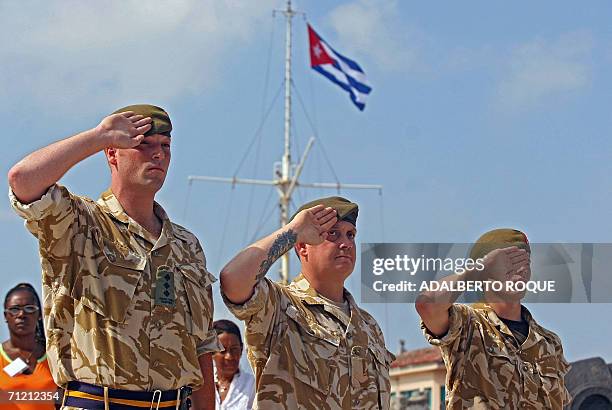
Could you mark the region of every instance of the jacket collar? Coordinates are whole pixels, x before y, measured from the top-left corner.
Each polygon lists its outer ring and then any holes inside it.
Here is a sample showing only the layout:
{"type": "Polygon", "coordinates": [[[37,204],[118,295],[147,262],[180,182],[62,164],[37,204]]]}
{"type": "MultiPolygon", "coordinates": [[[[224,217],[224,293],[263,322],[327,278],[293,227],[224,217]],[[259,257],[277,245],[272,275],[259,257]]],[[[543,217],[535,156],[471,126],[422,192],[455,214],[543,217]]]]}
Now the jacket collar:
{"type": "Polygon", "coordinates": [[[117,198],[110,188],[101,194],[97,202],[103,212],[107,213],[111,217],[119,222],[127,225],[128,231],[141,237],[154,245],[154,248],[158,248],[167,244],[174,240],[174,232],[170,221],[164,209],[156,202],[154,202],[153,212],[162,220],[162,231],[159,238],[155,238],[137,222],[130,217],[125,211],[117,198]]]}
{"type": "MultiPolygon", "coordinates": [[[[529,310],[523,305],[521,305],[521,316],[529,324],[529,333],[526,339],[521,346],[523,350],[527,349],[537,344],[545,338],[542,335],[541,328],[535,320],[529,310]]],[[[475,309],[483,311],[492,324],[493,324],[497,327],[499,331],[508,335],[514,337],[507,325],[502,321],[496,313],[491,305],[487,303],[476,303],[471,306],[475,309]]]]}

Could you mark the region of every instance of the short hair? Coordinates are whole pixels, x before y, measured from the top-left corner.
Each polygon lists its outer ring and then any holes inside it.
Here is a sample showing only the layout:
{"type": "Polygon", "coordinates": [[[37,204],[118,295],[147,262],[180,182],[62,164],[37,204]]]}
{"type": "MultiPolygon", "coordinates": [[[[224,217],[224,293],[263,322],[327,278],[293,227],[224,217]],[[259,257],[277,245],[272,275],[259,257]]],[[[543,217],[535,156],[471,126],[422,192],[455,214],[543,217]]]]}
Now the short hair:
{"type": "Polygon", "coordinates": [[[238,326],[233,322],[225,319],[221,319],[213,322],[213,329],[216,331],[217,335],[222,335],[220,334],[226,333],[235,335],[238,339],[241,347],[243,346],[243,343],[240,330],[238,326]]]}
{"type": "Polygon", "coordinates": [[[42,314],[42,308],[41,304],[40,299],[34,287],[29,283],[19,283],[8,291],[5,297],[4,304],[5,309],[9,299],[11,295],[19,291],[25,291],[30,293],[34,298],[39,310],[39,318],[36,326],[36,330],[35,337],[37,342],[44,346],[46,345],[46,341],[43,323],[42,314]]]}

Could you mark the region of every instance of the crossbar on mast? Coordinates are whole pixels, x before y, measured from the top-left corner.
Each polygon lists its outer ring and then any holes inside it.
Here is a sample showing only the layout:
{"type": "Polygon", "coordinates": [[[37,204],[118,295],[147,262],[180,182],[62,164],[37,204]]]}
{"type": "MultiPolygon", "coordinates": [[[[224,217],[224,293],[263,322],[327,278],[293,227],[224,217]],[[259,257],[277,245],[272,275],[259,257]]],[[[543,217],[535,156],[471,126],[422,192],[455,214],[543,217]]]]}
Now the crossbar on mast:
{"type": "MultiPolygon", "coordinates": [[[[279,196],[280,226],[286,226],[289,216],[289,207],[292,195],[296,187],[315,188],[350,189],[373,189],[382,190],[382,185],[326,183],[302,183],[298,181],[311,148],[314,143],[314,138],[310,139],[303,155],[292,177],[291,172],[293,166],[290,152],[291,132],[291,76],[292,24],[292,18],[296,15],[302,13],[292,9],[291,0],[287,0],[286,10],[277,10],[284,14],[286,19],[285,66],[285,76],[284,80],[285,92],[284,123],[284,151],[281,164],[281,173],[271,180],[247,179],[233,177],[229,178],[206,176],[189,176],[187,181],[205,181],[231,183],[232,185],[241,184],[276,186],[279,196]]],[[[289,253],[285,253],[281,258],[280,277],[282,283],[287,284],[289,280],[289,253]]]]}

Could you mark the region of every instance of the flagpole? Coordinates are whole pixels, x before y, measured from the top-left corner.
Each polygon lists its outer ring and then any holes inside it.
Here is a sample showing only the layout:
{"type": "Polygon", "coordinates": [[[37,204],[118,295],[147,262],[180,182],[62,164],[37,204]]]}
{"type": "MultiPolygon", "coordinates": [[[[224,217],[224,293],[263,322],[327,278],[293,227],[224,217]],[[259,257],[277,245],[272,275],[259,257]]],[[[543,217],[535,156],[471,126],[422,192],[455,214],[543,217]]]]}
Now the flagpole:
{"type": "MultiPolygon", "coordinates": [[[[296,14],[291,5],[291,0],[287,0],[287,6],[283,13],[286,18],[286,37],[285,60],[285,77],[284,81],[285,87],[284,135],[284,154],[282,159],[280,183],[277,187],[279,192],[280,222],[280,227],[284,226],[288,223],[289,213],[289,206],[291,194],[289,188],[291,181],[291,157],[290,148],[291,126],[291,66],[292,36],[292,18],[296,14]]],[[[289,254],[285,253],[281,258],[280,276],[282,283],[288,283],[289,275],[289,254]]]]}

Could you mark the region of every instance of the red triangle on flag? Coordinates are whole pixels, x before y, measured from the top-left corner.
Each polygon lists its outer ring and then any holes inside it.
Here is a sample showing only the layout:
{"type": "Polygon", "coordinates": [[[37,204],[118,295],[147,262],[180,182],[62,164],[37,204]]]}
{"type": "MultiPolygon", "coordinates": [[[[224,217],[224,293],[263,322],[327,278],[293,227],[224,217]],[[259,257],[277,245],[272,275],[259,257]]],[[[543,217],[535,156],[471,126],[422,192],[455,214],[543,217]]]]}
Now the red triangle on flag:
{"type": "Polygon", "coordinates": [[[324,64],[332,64],[336,61],[329,56],[322,44],[322,41],[318,34],[313,30],[309,23],[308,26],[308,30],[310,49],[310,53],[311,67],[312,67],[324,64]]]}

